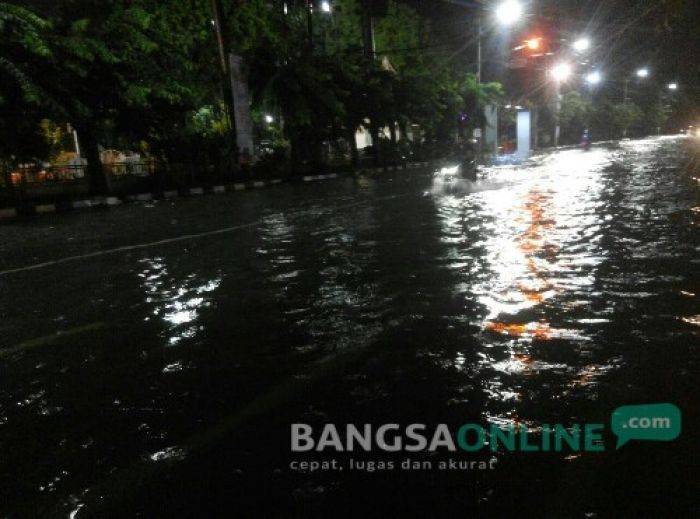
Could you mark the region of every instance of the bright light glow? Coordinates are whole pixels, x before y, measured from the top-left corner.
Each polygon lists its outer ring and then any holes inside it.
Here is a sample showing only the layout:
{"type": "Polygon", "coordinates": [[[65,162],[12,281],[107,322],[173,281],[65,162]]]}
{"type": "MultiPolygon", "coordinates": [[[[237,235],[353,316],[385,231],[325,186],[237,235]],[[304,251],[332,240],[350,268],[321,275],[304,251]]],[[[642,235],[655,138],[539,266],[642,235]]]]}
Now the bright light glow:
{"type": "Polygon", "coordinates": [[[440,171],[440,175],[445,176],[454,175],[458,173],[459,169],[459,165],[455,165],[457,166],[442,167],[440,171]]]}
{"type": "Polygon", "coordinates": [[[288,13],[288,6],[286,2],[283,5],[283,11],[286,16],[288,13]]]}
{"type": "Polygon", "coordinates": [[[330,13],[331,11],[331,6],[329,1],[323,1],[321,4],[321,10],[326,13],[330,13]]]}
{"type": "Polygon", "coordinates": [[[522,16],[523,12],[523,6],[516,0],[504,0],[496,9],[495,14],[498,22],[506,26],[514,25],[522,16]]]}
{"type": "Polygon", "coordinates": [[[264,118],[266,123],[270,124],[274,122],[274,118],[272,115],[267,114],[264,118]]]}
{"type": "Polygon", "coordinates": [[[591,41],[587,38],[583,37],[576,40],[573,44],[573,48],[577,51],[582,52],[588,50],[590,47],[591,41]]]}
{"type": "Polygon", "coordinates": [[[649,76],[649,70],[646,68],[642,68],[638,70],[637,69],[636,75],[641,78],[645,78],[649,76]]]}
{"type": "Polygon", "coordinates": [[[570,76],[572,72],[571,66],[567,63],[559,63],[551,69],[551,74],[554,79],[558,82],[562,82],[567,80],[570,76]]]}
{"type": "Polygon", "coordinates": [[[527,44],[527,48],[531,50],[536,50],[540,48],[540,43],[542,39],[543,38],[532,38],[531,40],[527,40],[525,43],[527,44]]]}
{"type": "Polygon", "coordinates": [[[526,43],[527,47],[531,50],[535,50],[539,49],[540,45],[540,38],[532,38],[534,39],[527,40],[526,43]]]}
{"type": "Polygon", "coordinates": [[[675,83],[669,83],[668,85],[668,89],[671,90],[677,90],[678,88],[678,87],[677,83],[673,82],[675,83]]]}
{"type": "Polygon", "coordinates": [[[600,83],[602,80],[602,76],[600,72],[598,71],[594,71],[589,73],[586,77],[586,82],[591,85],[595,85],[600,83]]]}

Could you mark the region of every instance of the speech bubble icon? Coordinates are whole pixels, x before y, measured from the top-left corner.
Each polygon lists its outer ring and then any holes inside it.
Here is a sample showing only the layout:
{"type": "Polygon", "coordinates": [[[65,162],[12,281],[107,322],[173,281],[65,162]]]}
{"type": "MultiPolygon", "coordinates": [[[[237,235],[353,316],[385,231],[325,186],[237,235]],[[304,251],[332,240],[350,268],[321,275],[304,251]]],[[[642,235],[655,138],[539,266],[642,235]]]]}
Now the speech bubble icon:
{"type": "Polygon", "coordinates": [[[612,432],[617,436],[616,450],[620,448],[630,440],[664,441],[671,441],[678,437],[681,431],[681,413],[678,407],[669,403],[661,403],[659,404],[633,405],[619,407],[613,413],[611,419],[612,432]]]}

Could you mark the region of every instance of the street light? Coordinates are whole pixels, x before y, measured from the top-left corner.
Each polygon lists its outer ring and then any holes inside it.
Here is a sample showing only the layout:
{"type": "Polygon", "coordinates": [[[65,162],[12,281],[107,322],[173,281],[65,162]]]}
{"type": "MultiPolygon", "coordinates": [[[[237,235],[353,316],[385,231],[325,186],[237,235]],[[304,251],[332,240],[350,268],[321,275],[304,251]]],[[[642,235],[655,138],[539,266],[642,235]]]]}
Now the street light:
{"type": "Polygon", "coordinates": [[[274,122],[274,118],[272,115],[266,114],[264,117],[265,121],[267,124],[271,124],[274,122]]]}
{"type": "Polygon", "coordinates": [[[667,86],[669,90],[677,90],[678,88],[678,87],[677,83],[673,82],[674,83],[669,83],[667,86]]]}
{"type": "Polygon", "coordinates": [[[538,50],[540,46],[540,42],[541,38],[533,38],[526,41],[526,44],[529,50],[538,50]]]}
{"type": "Polygon", "coordinates": [[[586,82],[590,85],[594,85],[599,84],[602,80],[602,74],[598,71],[594,71],[589,73],[586,77],[586,82]]]}
{"type": "Polygon", "coordinates": [[[555,81],[559,83],[566,81],[570,76],[572,72],[571,66],[567,63],[559,63],[552,68],[550,72],[555,81]]]}
{"type": "Polygon", "coordinates": [[[573,45],[574,50],[578,51],[579,52],[583,52],[589,49],[591,44],[590,39],[585,37],[581,37],[574,42],[573,45]]]}
{"type": "Polygon", "coordinates": [[[502,25],[509,26],[514,24],[522,17],[523,9],[521,3],[516,0],[505,0],[497,7],[495,12],[496,18],[502,25]]]}
{"type": "Polygon", "coordinates": [[[646,68],[641,68],[642,69],[638,69],[636,72],[637,77],[641,78],[645,78],[649,76],[649,70],[646,68]]]}
{"type": "Polygon", "coordinates": [[[321,2],[321,8],[322,12],[329,13],[331,12],[331,6],[329,1],[325,1],[321,2]]]}
{"type": "Polygon", "coordinates": [[[556,120],[554,135],[554,147],[558,146],[561,128],[560,125],[559,115],[561,110],[561,103],[562,99],[561,92],[561,83],[567,80],[572,75],[572,69],[571,65],[565,62],[560,62],[549,71],[555,82],[555,122],[556,120]]]}

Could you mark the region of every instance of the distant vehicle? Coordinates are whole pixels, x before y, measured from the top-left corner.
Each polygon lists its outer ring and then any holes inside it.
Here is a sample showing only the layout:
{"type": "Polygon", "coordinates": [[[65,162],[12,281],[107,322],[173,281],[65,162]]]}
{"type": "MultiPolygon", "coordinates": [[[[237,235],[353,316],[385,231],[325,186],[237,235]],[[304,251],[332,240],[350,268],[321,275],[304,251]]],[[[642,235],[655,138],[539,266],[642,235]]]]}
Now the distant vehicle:
{"type": "Polygon", "coordinates": [[[588,151],[591,147],[592,143],[592,139],[590,133],[588,129],[586,129],[583,134],[581,142],[581,147],[584,151],[588,151]]]}
{"type": "Polygon", "coordinates": [[[476,151],[473,142],[469,141],[460,144],[453,157],[456,163],[459,164],[459,171],[461,178],[472,181],[473,182],[477,180],[477,172],[476,151]]]}
{"type": "Polygon", "coordinates": [[[271,140],[265,140],[261,140],[258,144],[256,148],[257,156],[261,157],[274,154],[275,149],[271,140]]]}
{"type": "Polygon", "coordinates": [[[462,180],[468,180],[471,182],[476,182],[478,168],[476,162],[476,160],[467,158],[460,161],[447,160],[444,166],[434,172],[434,179],[443,183],[456,182],[462,180]]]}

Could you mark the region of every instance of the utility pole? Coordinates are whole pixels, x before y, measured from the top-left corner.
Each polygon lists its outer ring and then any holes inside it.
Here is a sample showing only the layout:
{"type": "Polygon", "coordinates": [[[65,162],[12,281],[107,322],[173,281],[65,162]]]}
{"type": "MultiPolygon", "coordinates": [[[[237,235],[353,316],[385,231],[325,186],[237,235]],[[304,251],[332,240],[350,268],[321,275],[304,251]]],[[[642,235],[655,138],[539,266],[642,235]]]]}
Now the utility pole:
{"type": "Polygon", "coordinates": [[[561,131],[560,122],[561,100],[562,102],[561,91],[561,86],[558,80],[555,83],[555,120],[554,141],[553,143],[555,148],[559,145],[560,133],[561,131]]]}
{"type": "MultiPolygon", "coordinates": [[[[625,109],[629,99],[629,82],[630,82],[629,78],[626,78],[624,82],[623,89],[623,103],[625,109]]],[[[627,138],[628,129],[626,124],[623,129],[623,138],[627,138]]]]}
{"type": "MultiPolygon", "coordinates": [[[[375,52],[374,25],[372,0],[362,0],[361,7],[361,17],[363,44],[364,54],[367,68],[369,72],[372,68],[375,57],[375,52]]],[[[375,166],[379,166],[381,162],[381,157],[379,137],[379,128],[374,114],[370,114],[370,132],[375,166]]]]}
{"type": "Polygon", "coordinates": [[[313,54],[313,0],[306,0],[307,21],[308,39],[309,54],[313,54]]]}
{"type": "Polygon", "coordinates": [[[476,75],[477,83],[480,84],[482,80],[482,16],[480,11],[478,15],[477,28],[477,71],[476,75]]]}
{"type": "Polygon", "coordinates": [[[222,29],[221,16],[221,0],[210,0],[213,18],[212,23],[214,27],[219,55],[222,77],[222,86],[224,102],[227,110],[233,145],[233,154],[237,166],[238,150],[236,135],[236,127],[234,99],[231,81],[230,80],[230,69],[227,57],[227,51],[222,29]]]}
{"type": "Polygon", "coordinates": [[[362,4],[362,26],[363,44],[365,56],[368,60],[374,60],[376,52],[374,30],[374,20],[371,0],[364,0],[362,4]]]}

